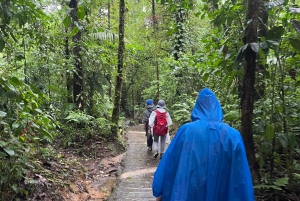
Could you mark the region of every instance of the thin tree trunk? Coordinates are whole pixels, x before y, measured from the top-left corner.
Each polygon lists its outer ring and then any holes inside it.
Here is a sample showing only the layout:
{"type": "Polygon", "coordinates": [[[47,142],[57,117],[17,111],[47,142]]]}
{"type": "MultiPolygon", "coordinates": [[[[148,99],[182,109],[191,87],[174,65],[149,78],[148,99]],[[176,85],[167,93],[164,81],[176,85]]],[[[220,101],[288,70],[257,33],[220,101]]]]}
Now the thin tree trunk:
{"type": "Polygon", "coordinates": [[[245,54],[245,62],[243,84],[242,90],[241,105],[242,120],[241,125],[241,131],[244,141],[246,149],[248,161],[250,166],[252,176],[254,184],[260,183],[260,175],[258,169],[258,164],[256,160],[255,153],[253,135],[252,121],[253,117],[253,113],[254,95],[255,91],[254,87],[255,79],[255,74],[257,62],[256,63],[257,55],[252,49],[250,43],[257,43],[258,39],[257,33],[258,23],[258,0],[248,0],[248,8],[246,18],[246,22],[250,22],[247,27],[245,31],[245,40],[246,44],[249,44],[245,54]]]}
{"type": "MultiPolygon", "coordinates": [[[[78,108],[83,109],[84,105],[82,95],[83,97],[83,78],[82,61],[80,53],[81,49],[80,45],[81,37],[81,31],[79,30],[72,38],[73,41],[75,45],[73,49],[73,53],[75,57],[75,63],[76,71],[73,75],[73,98],[78,108]]],[[[70,13],[73,21],[72,28],[76,27],[75,23],[79,23],[77,22],[79,21],[77,16],[78,4],[77,0],[71,0],[69,7],[73,8],[70,13]]]]}
{"type": "MultiPolygon", "coordinates": [[[[73,103],[72,92],[73,88],[72,86],[73,80],[71,74],[69,70],[67,70],[66,73],[66,78],[67,92],[68,96],[67,97],[67,102],[69,103],[73,103]]],[[[68,36],[66,36],[65,41],[65,57],[67,61],[66,64],[65,62],[67,69],[68,67],[68,62],[70,57],[69,42],[68,36]]],[[[67,28],[65,31],[67,35],[67,28]]]]}
{"type": "Polygon", "coordinates": [[[108,30],[110,30],[111,26],[111,20],[110,22],[111,18],[111,14],[110,11],[111,5],[111,1],[109,0],[108,3],[107,7],[108,11],[107,17],[108,23],[108,30]]]}
{"type": "Polygon", "coordinates": [[[115,91],[114,102],[114,106],[112,116],[112,121],[115,125],[112,128],[112,134],[111,138],[116,140],[118,136],[118,125],[120,112],[120,108],[121,92],[123,80],[123,59],[125,48],[124,38],[124,34],[125,30],[124,31],[125,17],[125,0],[120,0],[119,11],[119,37],[118,58],[118,67],[117,74],[115,91]]]}
{"type": "Polygon", "coordinates": [[[156,95],[154,99],[154,102],[157,102],[159,100],[160,92],[159,87],[160,89],[159,74],[159,67],[157,57],[157,35],[156,37],[157,29],[157,22],[156,11],[155,4],[156,6],[155,0],[152,0],[152,16],[153,32],[154,37],[153,37],[155,40],[155,47],[154,51],[155,57],[155,67],[157,83],[157,88],[156,95]]]}
{"type": "MultiPolygon", "coordinates": [[[[262,0],[260,3],[258,11],[258,17],[259,15],[258,22],[258,39],[261,43],[261,38],[265,38],[267,35],[267,31],[268,31],[267,27],[268,17],[268,13],[267,11],[264,3],[269,2],[269,0],[262,0]]],[[[263,80],[256,79],[256,88],[254,96],[254,100],[256,101],[258,100],[264,95],[265,87],[263,80]]],[[[265,69],[265,66],[261,61],[259,65],[258,63],[257,73],[258,75],[261,71],[262,73],[265,69]]],[[[262,59],[257,55],[258,56],[258,60],[262,59]]],[[[263,79],[263,77],[260,78],[263,79]]]]}

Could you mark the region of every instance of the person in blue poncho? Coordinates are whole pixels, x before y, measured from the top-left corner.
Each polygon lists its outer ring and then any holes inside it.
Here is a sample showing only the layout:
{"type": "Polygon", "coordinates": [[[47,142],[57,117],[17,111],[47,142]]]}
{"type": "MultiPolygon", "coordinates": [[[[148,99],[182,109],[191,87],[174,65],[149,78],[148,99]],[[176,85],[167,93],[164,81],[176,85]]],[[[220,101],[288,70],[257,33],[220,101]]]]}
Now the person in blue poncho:
{"type": "Polygon", "coordinates": [[[191,115],[192,122],[182,125],[178,130],[175,136],[164,155],[155,172],[152,186],[153,194],[158,200],[167,201],[254,201],[254,194],[251,176],[244,145],[243,140],[240,134],[237,130],[222,122],[223,114],[221,106],[215,95],[211,90],[204,88],[199,94],[191,115]]]}

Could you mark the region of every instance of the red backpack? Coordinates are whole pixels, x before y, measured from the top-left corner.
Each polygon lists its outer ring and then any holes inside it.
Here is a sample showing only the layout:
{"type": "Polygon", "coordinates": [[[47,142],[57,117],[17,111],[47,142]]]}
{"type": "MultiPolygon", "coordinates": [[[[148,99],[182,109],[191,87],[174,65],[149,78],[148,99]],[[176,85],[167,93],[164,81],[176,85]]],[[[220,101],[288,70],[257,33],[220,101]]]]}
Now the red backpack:
{"type": "Polygon", "coordinates": [[[155,135],[159,136],[163,136],[167,134],[168,133],[167,120],[166,116],[167,112],[168,111],[166,111],[162,113],[158,112],[160,111],[155,110],[156,114],[156,119],[154,123],[153,131],[155,135]]]}

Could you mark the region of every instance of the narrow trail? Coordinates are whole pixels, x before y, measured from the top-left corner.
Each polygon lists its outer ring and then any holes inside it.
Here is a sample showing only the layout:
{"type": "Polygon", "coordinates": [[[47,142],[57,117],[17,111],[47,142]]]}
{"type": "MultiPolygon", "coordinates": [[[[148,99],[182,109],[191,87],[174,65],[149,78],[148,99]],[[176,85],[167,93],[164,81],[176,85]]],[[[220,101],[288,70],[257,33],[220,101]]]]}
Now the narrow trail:
{"type": "Polygon", "coordinates": [[[147,150],[146,139],[145,133],[143,129],[143,125],[136,125],[138,126],[129,127],[128,132],[128,149],[123,164],[124,168],[120,176],[118,177],[116,186],[114,191],[108,200],[111,201],[151,201],[155,200],[155,196],[153,198],[151,184],[152,186],[153,175],[159,162],[159,159],[153,159],[153,152],[147,150]]]}

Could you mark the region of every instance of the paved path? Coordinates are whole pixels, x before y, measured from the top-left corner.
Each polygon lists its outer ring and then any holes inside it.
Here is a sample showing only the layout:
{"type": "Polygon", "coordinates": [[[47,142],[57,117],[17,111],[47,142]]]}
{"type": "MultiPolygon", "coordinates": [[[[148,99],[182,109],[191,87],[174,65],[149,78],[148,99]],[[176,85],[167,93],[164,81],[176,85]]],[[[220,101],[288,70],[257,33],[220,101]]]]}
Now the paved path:
{"type": "Polygon", "coordinates": [[[143,125],[139,125],[128,128],[128,144],[129,144],[124,161],[124,168],[121,175],[119,177],[114,191],[112,195],[110,196],[109,201],[153,201],[156,199],[152,195],[152,189],[151,187],[153,178],[153,174],[159,162],[159,159],[154,159],[152,152],[147,150],[146,140],[145,133],[143,130],[143,125]]]}

